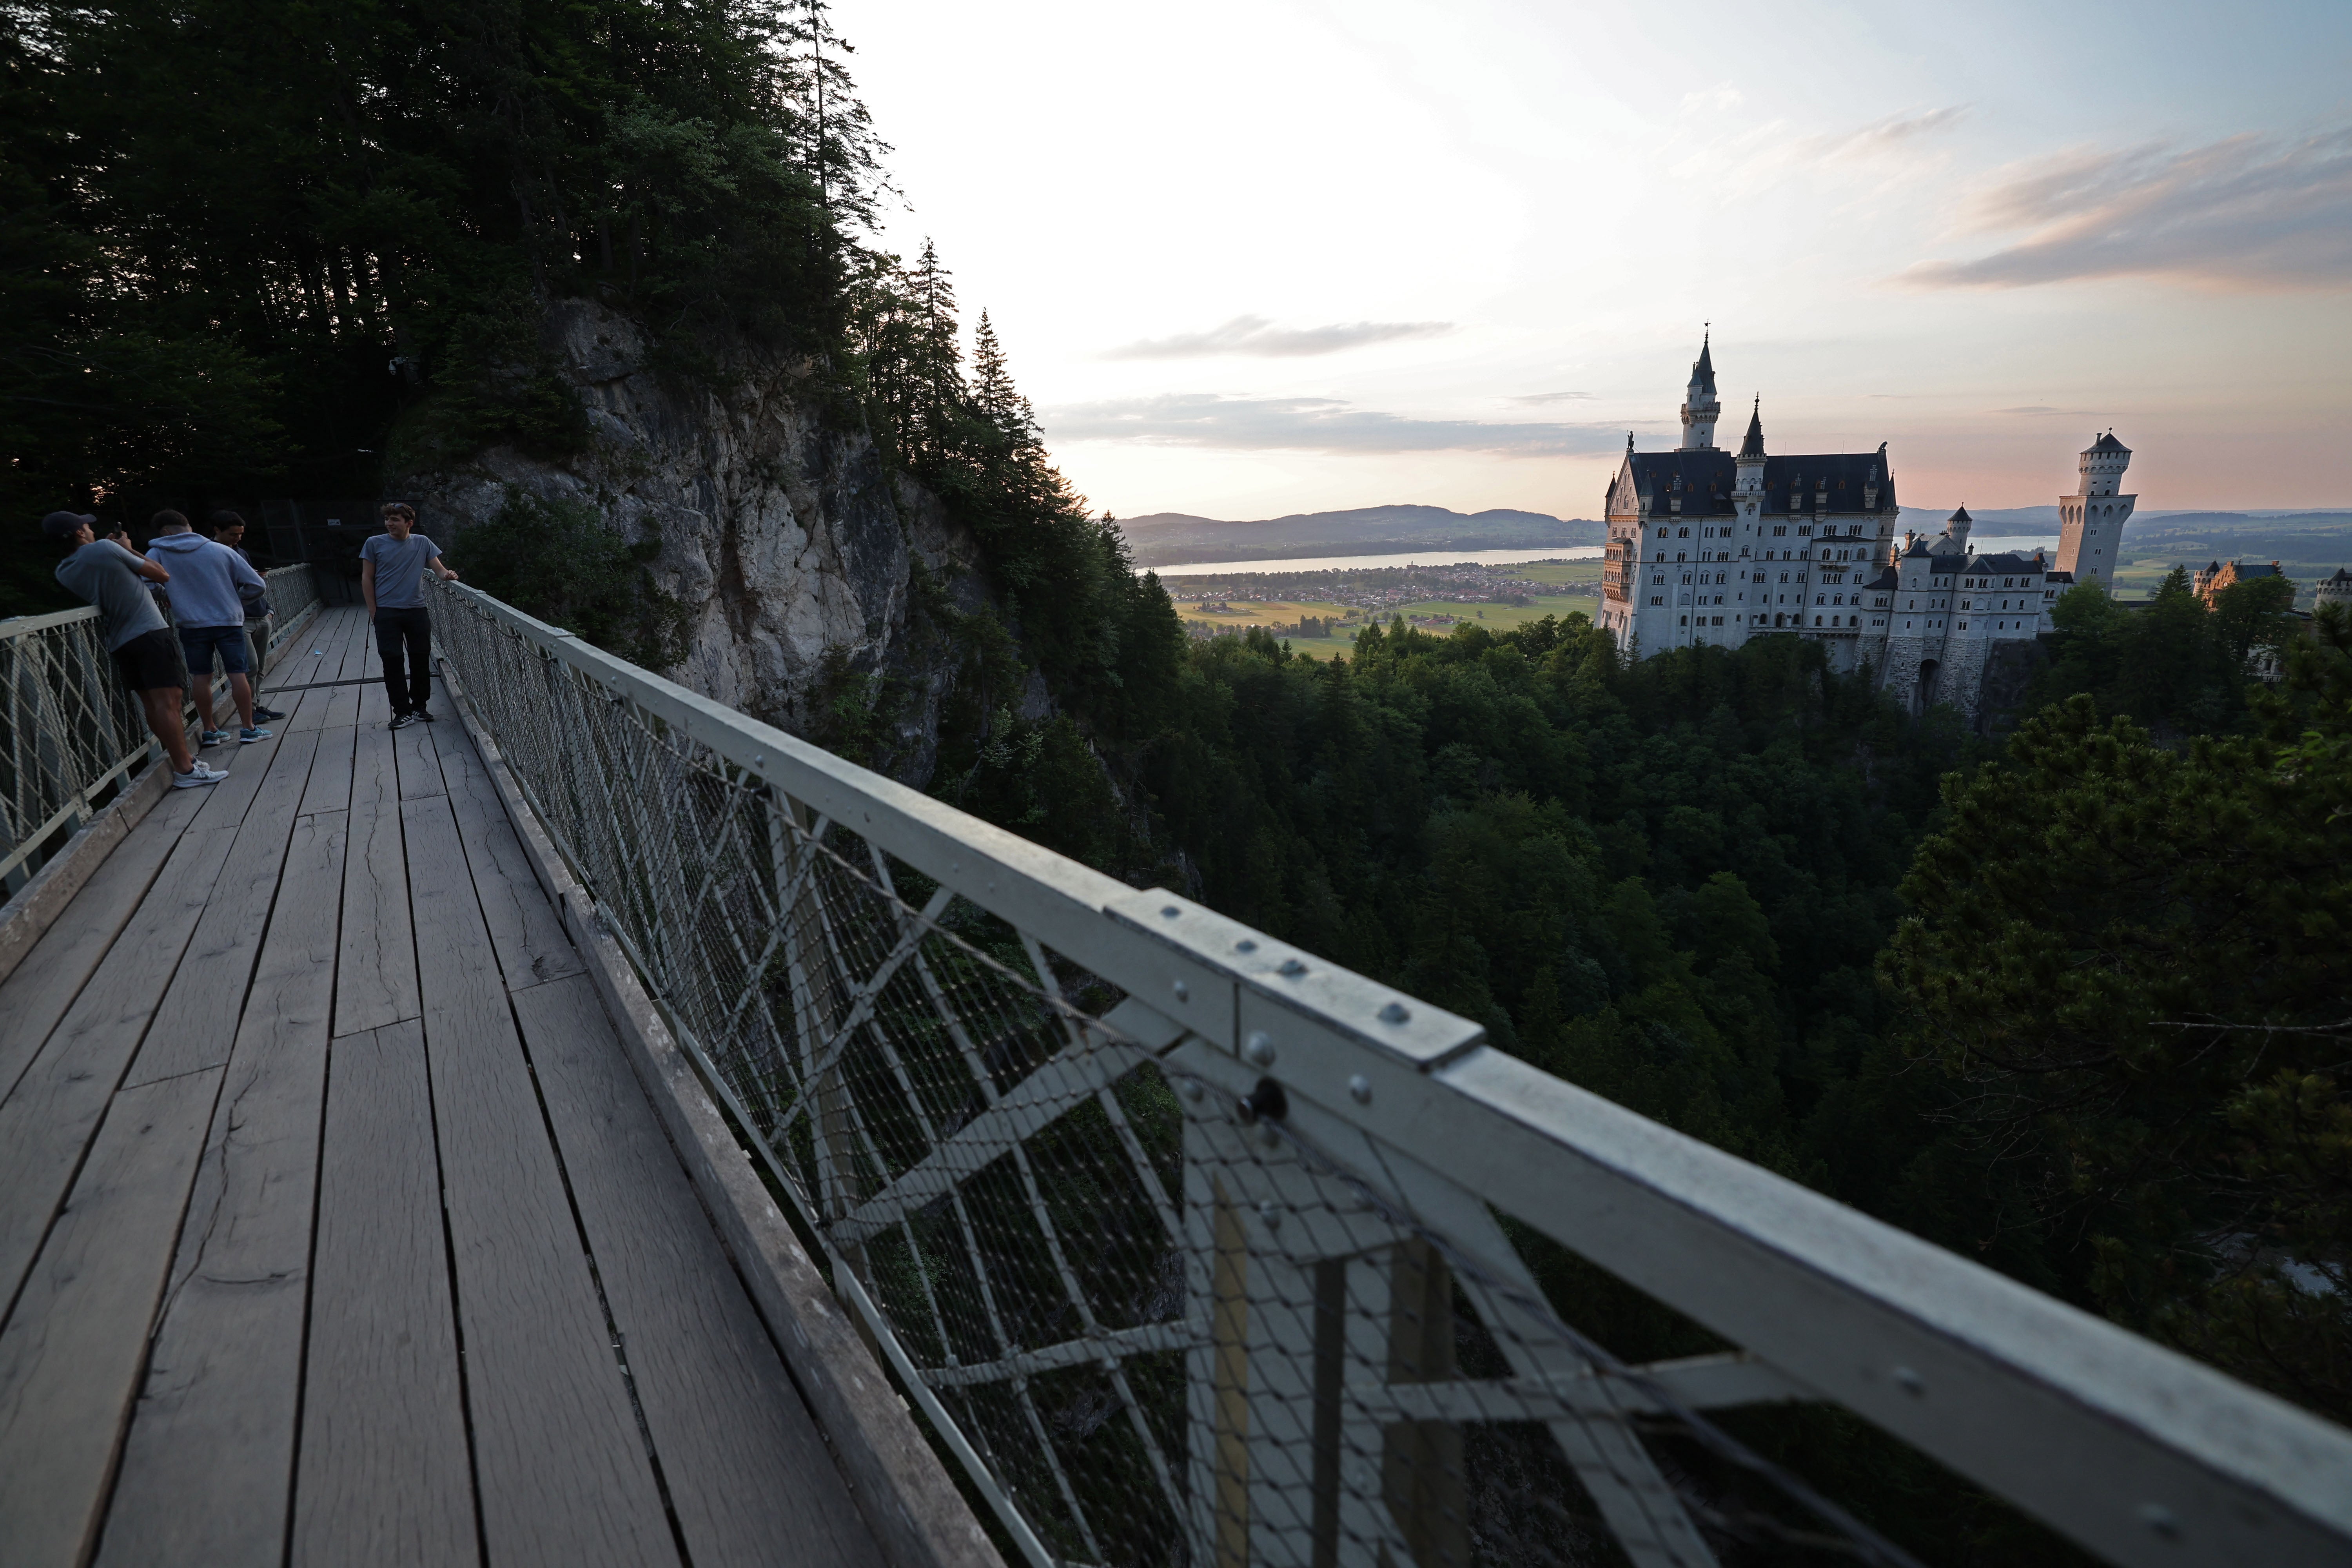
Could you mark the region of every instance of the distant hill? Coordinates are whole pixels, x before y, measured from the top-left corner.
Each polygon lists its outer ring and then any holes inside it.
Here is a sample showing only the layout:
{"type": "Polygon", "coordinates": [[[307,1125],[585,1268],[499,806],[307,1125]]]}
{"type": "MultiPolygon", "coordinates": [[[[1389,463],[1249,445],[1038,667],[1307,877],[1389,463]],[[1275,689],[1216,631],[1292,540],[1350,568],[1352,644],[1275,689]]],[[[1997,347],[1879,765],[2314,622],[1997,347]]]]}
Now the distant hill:
{"type": "Polygon", "coordinates": [[[1159,513],[1119,521],[1139,565],[1148,567],[1208,561],[1275,559],[1306,554],[1341,555],[1386,553],[1428,548],[1467,550],[1565,547],[1602,543],[1605,524],[1504,508],[1465,515],[1436,506],[1392,505],[1247,521],[1219,520],[1178,513],[1159,513]]]}

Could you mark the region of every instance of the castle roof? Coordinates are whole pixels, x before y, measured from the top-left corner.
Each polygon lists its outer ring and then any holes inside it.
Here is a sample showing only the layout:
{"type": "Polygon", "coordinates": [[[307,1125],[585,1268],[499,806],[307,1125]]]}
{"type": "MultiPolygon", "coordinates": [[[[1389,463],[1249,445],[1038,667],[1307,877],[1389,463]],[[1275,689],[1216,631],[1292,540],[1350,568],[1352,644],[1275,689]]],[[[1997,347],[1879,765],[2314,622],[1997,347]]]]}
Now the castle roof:
{"type": "Polygon", "coordinates": [[[1760,458],[1765,457],[1763,436],[1760,424],[1760,396],[1751,413],[1751,421],[1738,454],[1738,458],[1760,458]]]}
{"type": "Polygon", "coordinates": [[[2352,585],[2352,571],[2340,567],[2332,576],[2323,581],[2331,585],[2339,584],[2352,585]]]}
{"type": "Polygon", "coordinates": [[[1967,568],[1971,572],[2000,574],[2041,574],[2044,571],[2044,563],[2040,559],[2013,552],[1973,557],[1967,568]]]}
{"type": "MultiPolygon", "coordinates": [[[[1814,496],[1825,496],[1827,510],[1836,513],[1890,510],[1897,506],[1894,485],[1883,453],[1775,456],[1766,459],[1763,486],[1768,510],[1811,511],[1814,496]],[[1865,505],[1865,496],[1870,486],[1877,487],[1876,506],[1865,505]],[[1794,510],[1788,505],[1792,497],[1800,502],[1794,510]]],[[[1684,516],[1735,516],[1731,493],[1738,479],[1735,456],[1717,448],[1627,453],[1626,460],[1637,493],[1653,496],[1655,510],[1664,510],[1669,496],[1681,495],[1684,516]]]]}
{"type": "Polygon", "coordinates": [[[1702,353],[1693,368],[1693,382],[1706,394],[1713,394],[1717,391],[1711,358],[1711,332],[1703,336],[1702,353]]]}
{"type": "Polygon", "coordinates": [[[1972,523],[1973,521],[1963,505],[1953,513],[1948,521],[1957,523],[1964,522],[1972,523]]]}
{"type": "Polygon", "coordinates": [[[1884,568],[1878,577],[1864,586],[1870,589],[1883,589],[1893,590],[1899,586],[1899,576],[1892,564],[1884,568]]]}
{"type": "Polygon", "coordinates": [[[2117,440],[2110,431],[2096,437],[2093,444],[2083,455],[2104,455],[2118,453],[2129,455],[2130,449],[2117,440]]]}

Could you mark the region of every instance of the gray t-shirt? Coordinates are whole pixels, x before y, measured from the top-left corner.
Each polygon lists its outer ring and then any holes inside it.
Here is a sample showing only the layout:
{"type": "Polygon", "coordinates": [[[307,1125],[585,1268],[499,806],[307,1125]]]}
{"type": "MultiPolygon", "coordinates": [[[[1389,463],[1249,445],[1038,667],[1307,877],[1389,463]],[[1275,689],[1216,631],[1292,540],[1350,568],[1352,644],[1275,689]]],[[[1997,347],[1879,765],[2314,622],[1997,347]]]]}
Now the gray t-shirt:
{"type": "Polygon", "coordinates": [[[423,534],[413,531],[405,542],[395,542],[389,533],[372,536],[363,542],[361,552],[362,561],[373,563],[375,602],[380,608],[423,607],[421,577],[427,562],[440,554],[436,546],[423,534]]]}
{"type": "Polygon", "coordinates": [[[149,590],[148,581],[140,575],[141,559],[110,540],[99,539],[76,550],[58,564],[55,574],[59,583],[98,608],[107,647],[110,652],[145,633],[166,628],[166,622],[149,590]]]}

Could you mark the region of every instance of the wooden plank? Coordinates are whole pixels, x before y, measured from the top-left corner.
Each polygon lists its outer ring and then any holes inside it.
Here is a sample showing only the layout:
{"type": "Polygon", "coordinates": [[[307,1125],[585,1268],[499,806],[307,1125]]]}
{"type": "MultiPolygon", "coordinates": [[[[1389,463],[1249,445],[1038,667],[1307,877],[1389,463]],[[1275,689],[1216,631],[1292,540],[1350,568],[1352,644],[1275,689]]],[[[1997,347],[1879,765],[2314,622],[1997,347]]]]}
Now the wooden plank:
{"type": "Polygon", "coordinates": [[[222,1074],[216,1068],[129,1090],[117,1098],[16,1311],[0,1335],[0,1535],[10,1564],[68,1567],[85,1560],[100,1512],[188,1192],[188,1173],[202,1144],[222,1074]]]}
{"type": "Polygon", "coordinates": [[[196,791],[167,791],[165,796],[99,868],[0,990],[0,1100],[5,1099],[145,897],[199,804],[196,791]]]}
{"type": "Polygon", "coordinates": [[[296,1568],[472,1563],[478,1560],[467,1431],[422,1023],[411,1020],[332,1042],[317,1198],[317,1231],[290,1557],[296,1568]]]}
{"type": "Polygon", "coordinates": [[[584,963],[562,928],[560,916],[538,881],[530,860],[507,817],[496,788],[470,741],[452,719],[436,740],[447,792],[495,952],[511,990],[584,972],[584,963]]]}
{"type": "Polygon", "coordinates": [[[411,910],[391,732],[362,730],[356,737],[337,988],[334,1035],[355,1034],[419,1015],[411,910]]]}
{"type": "Polygon", "coordinates": [[[592,982],[584,973],[521,990],[513,1000],[614,1322],[620,1335],[689,1557],[696,1562],[882,1565],[884,1559],[628,1064],[592,982]]]}
{"type": "Polygon", "coordinates": [[[415,723],[404,730],[393,732],[401,798],[405,801],[446,794],[435,737],[437,721],[415,723]]]}
{"type": "Polygon", "coordinates": [[[239,827],[230,854],[163,997],[159,1014],[122,1083],[135,1085],[223,1064],[227,1059],[275,900],[297,806],[304,792],[317,740],[315,733],[302,733],[247,747],[248,763],[266,747],[275,750],[264,784],[239,827]]]}
{"type": "Polygon", "coordinates": [[[191,828],[184,834],[135,915],[0,1109],[0,1320],[6,1318],[121,1076],[146,1031],[236,838],[236,827],[191,828]]]}
{"type": "Polygon", "coordinates": [[[362,728],[383,728],[388,724],[392,714],[390,701],[383,683],[383,664],[373,625],[363,620],[362,637],[347,678],[367,677],[369,684],[353,689],[359,693],[356,723],[362,728]]]}
{"type": "Polygon", "coordinates": [[[278,898],[206,1141],[110,1505],[99,1563],[263,1563],[283,1550],[299,1398],[320,1130],[327,1064],[345,825],[341,815],[320,815],[296,822],[278,898]]]}
{"type": "Polygon", "coordinates": [[[612,1343],[446,796],[404,803],[427,1044],[466,1363],[483,1534],[493,1563],[576,1565],[669,1560],[675,1547],[612,1343]]]}
{"type": "MultiPolygon", "coordinates": [[[[320,728],[317,752],[313,762],[310,781],[297,813],[305,816],[324,812],[342,813],[349,811],[354,763],[355,731],[349,726],[320,728]]],[[[306,693],[305,711],[313,706],[323,707],[323,693],[306,693]]]]}

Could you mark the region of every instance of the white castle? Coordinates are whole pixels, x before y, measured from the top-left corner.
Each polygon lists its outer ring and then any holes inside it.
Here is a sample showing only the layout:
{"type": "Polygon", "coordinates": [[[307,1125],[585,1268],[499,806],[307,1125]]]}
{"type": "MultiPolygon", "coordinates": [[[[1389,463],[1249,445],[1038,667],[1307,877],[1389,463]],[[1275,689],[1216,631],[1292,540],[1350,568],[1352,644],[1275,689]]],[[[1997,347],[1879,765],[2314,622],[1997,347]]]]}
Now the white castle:
{"type": "Polygon", "coordinates": [[[1684,440],[1675,451],[1641,453],[1629,445],[1604,501],[1608,532],[1601,618],[1622,651],[1637,658],[1691,645],[1738,646],[1754,637],[1793,634],[1826,643],[1832,669],[1869,668],[1916,712],[1943,700],[1973,717],[1984,671],[1997,646],[2040,636],[2059,595],[2077,582],[2108,584],[2122,531],[2137,499],[2116,491],[2132,453],[2108,432],[2080,455],[2077,491],[2062,498],[2059,556],[1975,553],[1968,543],[1972,521],[1962,507],[1936,538],[1895,531],[1900,510],[1885,443],[1874,453],[1768,456],[1758,402],[1739,451],[1728,454],[1713,444],[1719,410],[1709,341],[1695,363],[1681,415],[1684,440]]]}

